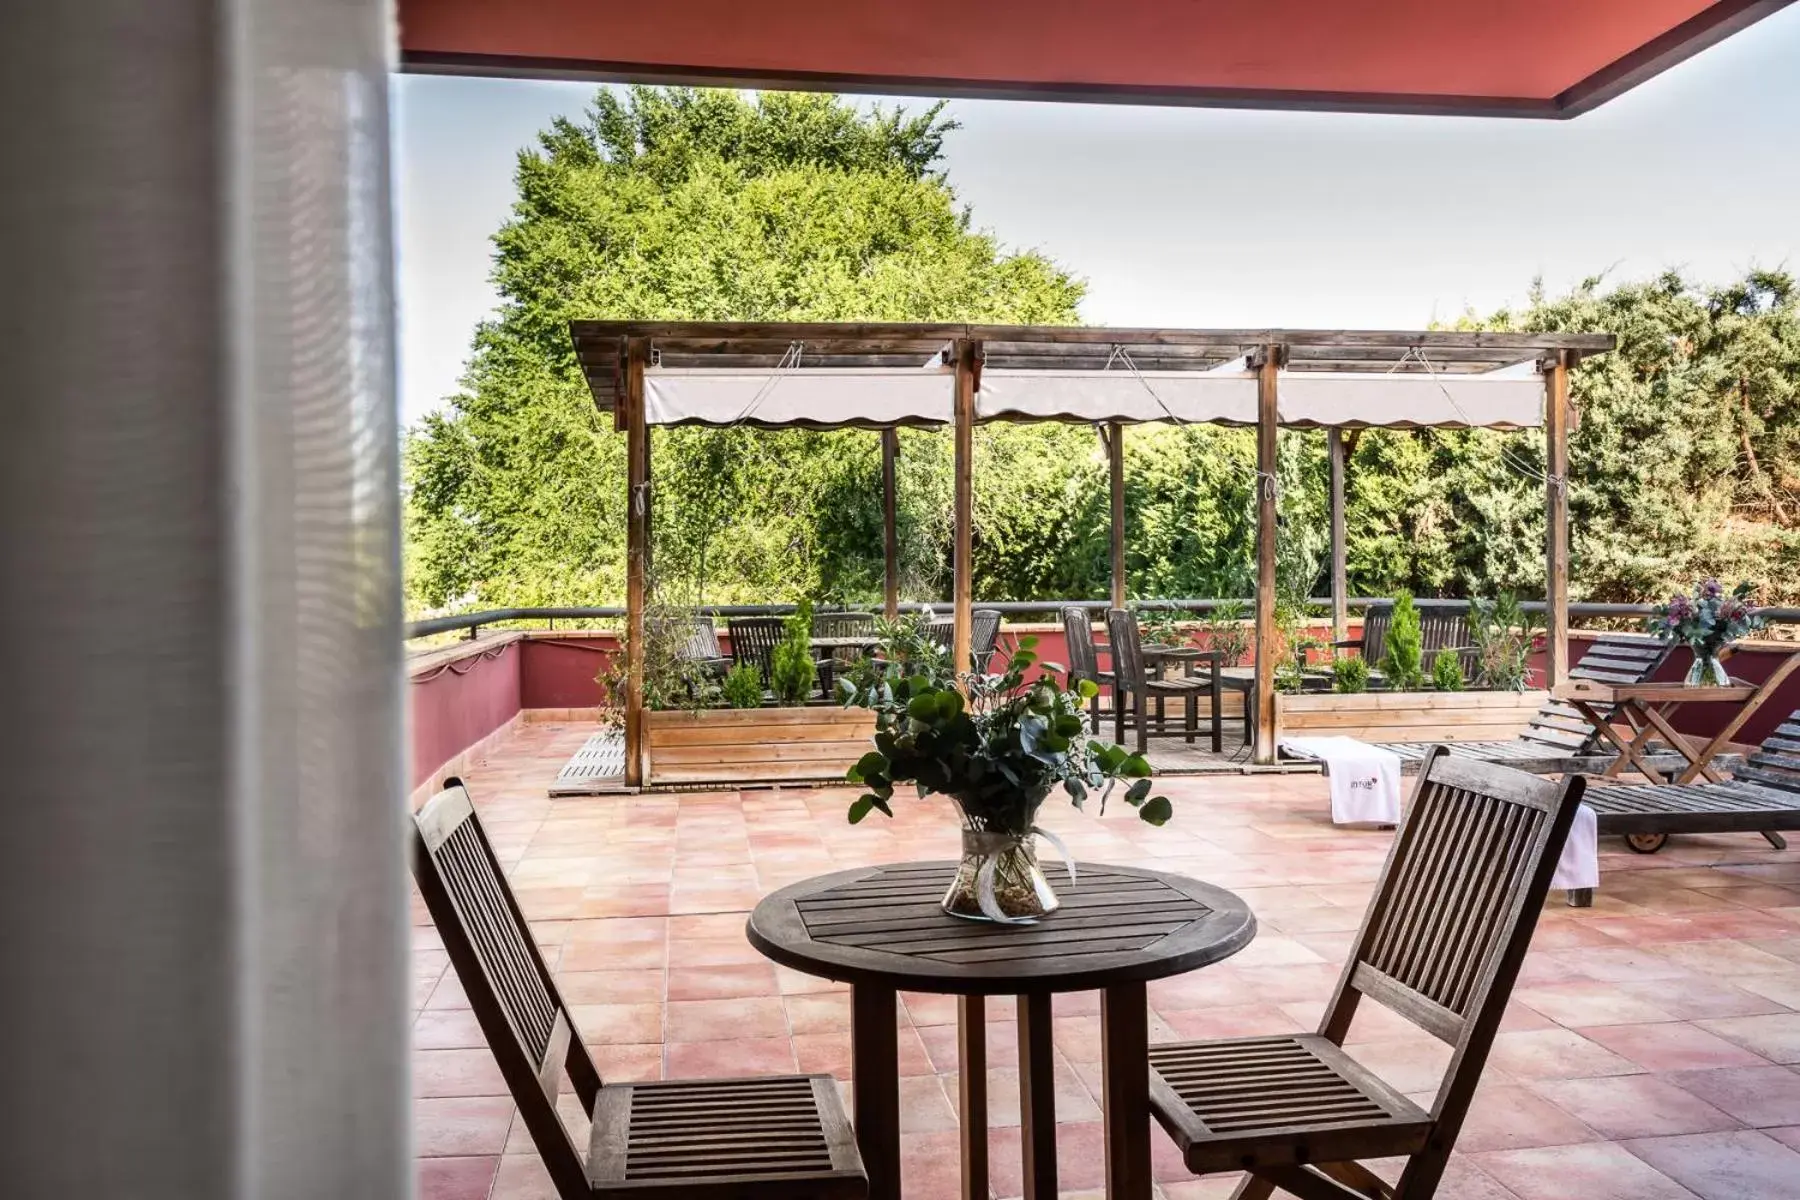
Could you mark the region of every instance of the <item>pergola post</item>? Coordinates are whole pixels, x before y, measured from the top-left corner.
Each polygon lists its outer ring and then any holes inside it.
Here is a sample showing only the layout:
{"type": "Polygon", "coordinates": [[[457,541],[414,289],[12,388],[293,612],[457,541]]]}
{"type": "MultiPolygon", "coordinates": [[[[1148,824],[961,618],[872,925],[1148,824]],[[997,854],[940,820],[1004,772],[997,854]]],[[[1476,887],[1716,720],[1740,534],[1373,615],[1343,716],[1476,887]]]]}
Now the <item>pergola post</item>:
{"type": "Polygon", "coordinates": [[[897,495],[896,468],[898,452],[897,428],[889,427],[881,429],[884,559],[884,614],[891,620],[897,617],[899,609],[899,577],[897,523],[897,495]]]}
{"type": "Polygon", "coordinates": [[[1260,347],[1252,358],[1258,381],[1257,467],[1257,578],[1255,600],[1255,684],[1251,701],[1253,705],[1253,758],[1256,763],[1274,763],[1276,755],[1275,643],[1277,501],[1275,482],[1277,463],[1278,410],[1277,401],[1278,373],[1284,348],[1276,343],[1260,347]]]}
{"type": "Polygon", "coordinates": [[[1331,616],[1334,641],[1344,641],[1348,638],[1347,543],[1345,508],[1345,482],[1347,449],[1343,429],[1339,427],[1327,428],[1329,476],[1330,577],[1331,616]]]}
{"type": "Polygon", "coordinates": [[[1544,362],[1545,391],[1546,481],[1546,651],[1545,686],[1553,688],[1568,679],[1568,574],[1569,552],[1567,473],[1568,469],[1569,381],[1570,352],[1559,350],[1544,362]]]}
{"type": "Polygon", "coordinates": [[[952,649],[952,669],[959,673],[972,669],[972,586],[973,430],[978,373],[979,343],[965,338],[955,342],[954,453],[953,640],[952,649]]]}
{"type": "Polygon", "coordinates": [[[634,338],[628,343],[625,367],[625,388],[621,400],[627,447],[627,506],[626,607],[627,671],[625,717],[625,786],[640,787],[643,783],[643,718],[645,667],[645,612],[648,596],[649,518],[649,442],[644,401],[644,371],[649,352],[648,339],[634,338]]]}
{"type": "Polygon", "coordinates": [[[1109,525],[1111,586],[1110,595],[1111,607],[1123,610],[1127,602],[1125,539],[1125,501],[1123,427],[1119,422],[1111,422],[1105,427],[1109,466],[1109,482],[1110,511],[1109,525]]]}

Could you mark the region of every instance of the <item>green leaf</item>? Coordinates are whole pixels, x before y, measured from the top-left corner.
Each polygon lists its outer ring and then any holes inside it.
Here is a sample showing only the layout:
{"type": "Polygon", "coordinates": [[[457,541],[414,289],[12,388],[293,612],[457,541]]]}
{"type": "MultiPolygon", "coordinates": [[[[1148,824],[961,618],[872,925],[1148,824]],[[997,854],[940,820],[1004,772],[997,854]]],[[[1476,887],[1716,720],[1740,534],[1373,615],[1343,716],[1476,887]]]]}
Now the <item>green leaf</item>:
{"type": "Polygon", "coordinates": [[[1139,817],[1146,822],[1155,826],[1163,826],[1173,815],[1172,805],[1166,797],[1154,797],[1145,802],[1138,810],[1139,817]]]}
{"type": "Polygon", "coordinates": [[[848,810],[848,820],[850,824],[858,824],[865,819],[875,805],[876,799],[873,795],[863,795],[851,803],[848,810]]]}
{"type": "Polygon", "coordinates": [[[851,782],[861,782],[873,775],[885,774],[889,765],[889,757],[878,751],[871,751],[864,754],[851,769],[846,778],[851,782]]]}
{"type": "Polygon", "coordinates": [[[1099,695],[1099,687],[1093,680],[1084,678],[1078,681],[1075,689],[1083,700],[1091,700],[1099,695]]]}
{"type": "Polygon", "coordinates": [[[1146,758],[1134,754],[1124,759],[1119,768],[1118,773],[1126,778],[1143,778],[1151,775],[1152,769],[1146,758]]]}
{"type": "Polygon", "coordinates": [[[1125,798],[1134,805],[1143,801],[1148,795],[1153,782],[1148,778],[1138,778],[1126,791],[1125,798]]]}

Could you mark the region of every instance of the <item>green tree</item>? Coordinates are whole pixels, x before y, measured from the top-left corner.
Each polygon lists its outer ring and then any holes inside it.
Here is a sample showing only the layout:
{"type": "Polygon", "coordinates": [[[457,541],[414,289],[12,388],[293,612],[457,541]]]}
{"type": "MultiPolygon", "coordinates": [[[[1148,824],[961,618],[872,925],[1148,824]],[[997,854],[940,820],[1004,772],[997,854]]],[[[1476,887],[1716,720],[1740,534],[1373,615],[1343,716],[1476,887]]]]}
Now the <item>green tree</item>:
{"type": "MultiPolygon", "coordinates": [[[[949,122],[936,105],[917,115],[859,107],[822,95],[639,88],[599,92],[582,120],[558,119],[517,162],[518,202],[495,240],[500,312],[479,328],[463,389],[415,430],[407,445],[409,560],[415,602],[430,605],[616,602],[623,593],[623,441],[594,409],[567,338],[569,319],[922,320],[1053,323],[1074,321],[1083,286],[1038,253],[1011,253],[974,225],[937,168],[949,122]]],[[[657,581],[670,594],[716,601],[780,598],[828,590],[847,598],[880,593],[879,448],[872,434],[678,429],[656,431],[653,453],[657,581]]],[[[936,590],[948,497],[945,438],[908,436],[901,477],[902,530],[910,538],[907,565],[920,588],[936,590]]]]}

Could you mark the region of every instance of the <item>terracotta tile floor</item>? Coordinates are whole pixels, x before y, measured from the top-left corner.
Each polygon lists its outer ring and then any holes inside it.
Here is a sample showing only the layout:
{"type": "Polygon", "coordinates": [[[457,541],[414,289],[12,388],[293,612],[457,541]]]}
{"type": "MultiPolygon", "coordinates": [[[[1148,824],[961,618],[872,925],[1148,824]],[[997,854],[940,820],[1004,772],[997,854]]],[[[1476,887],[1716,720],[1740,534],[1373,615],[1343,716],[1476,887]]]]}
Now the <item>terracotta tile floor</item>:
{"type": "MultiPolygon", "coordinates": [[[[1553,895],[1440,1196],[1457,1200],[1598,1200],[1602,1197],[1795,1200],[1800,1186],[1800,850],[1782,855],[1753,836],[1677,839],[1655,857],[1603,845],[1603,884],[1592,910],[1571,910],[1553,895]]],[[[849,1081],[847,1010],[840,988],[764,962],[741,936],[746,911],[758,895],[809,876],[858,864],[953,855],[956,827],[938,801],[902,804],[897,820],[845,824],[846,790],[801,790],[549,800],[545,788],[589,729],[525,725],[467,782],[603,1076],[623,1079],[824,1069],[849,1081]]],[[[1177,818],[1158,831],[1119,811],[1101,819],[1052,803],[1046,820],[1083,859],[1159,865],[1235,889],[1259,915],[1260,938],[1231,962],[1150,987],[1153,1039],[1309,1028],[1317,1020],[1390,839],[1387,833],[1332,829],[1318,776],[1272,775],[1167,779],[1177,818]]],[[[553,1195],[425,915],[415,900],[415,1089],[420,1193],[427,1200],[523,1200],[553,1195]]],[[[923,1200],[956,1195],[954,1004],[921,995],[903,1002],[901,1050],[905,1192],[923,1200]]],[[[1099,1195],[1097,1004],[1089,995],[1057,998],[1059,1158],[1066,1195],[1099,1195]]],[[[1447,1058],[1443,1046],[1367,1004],[1349,1043],[1356,1057],[1425,1103],[1447,1058]]],[[[1020,1190],[1012,1006],[990,1004],[993,1181],[1000,1198],[1020,1190]]],[[[1165,1200],[1226,1197],[1235,1178],[1190,1179],[1158,1129],[1154,1162],[1165,1200]]]]}

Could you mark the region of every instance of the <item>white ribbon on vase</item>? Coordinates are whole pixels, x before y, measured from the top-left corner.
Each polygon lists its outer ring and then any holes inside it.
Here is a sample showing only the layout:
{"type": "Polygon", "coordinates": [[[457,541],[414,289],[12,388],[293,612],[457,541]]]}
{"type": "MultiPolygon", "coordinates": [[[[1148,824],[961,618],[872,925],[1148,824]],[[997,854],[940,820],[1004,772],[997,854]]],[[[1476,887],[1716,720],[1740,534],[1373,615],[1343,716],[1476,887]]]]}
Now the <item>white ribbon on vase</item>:
{"type": "MultiPolygon", "coordinates": [[[[984,916],[998,923],[1029,923],[1033,918],[1008,916],[999,906],[995,889],[995,877],[1001,853],[1009,843],[1016,842],[1023,844],[1023,839],[1006,834],[984,831],[973,833],[974,845],[991,844],[991,849],[983,851],[983,862],[977,873],[975,887],[977,904],[984,916]]],[[[1064,842],[1052,832],[1034,825],[1025,836],[1041,836],[1056,849],[1069,875],[1071,888],[1077,883],[1076,866],[1064,842]]]]}

